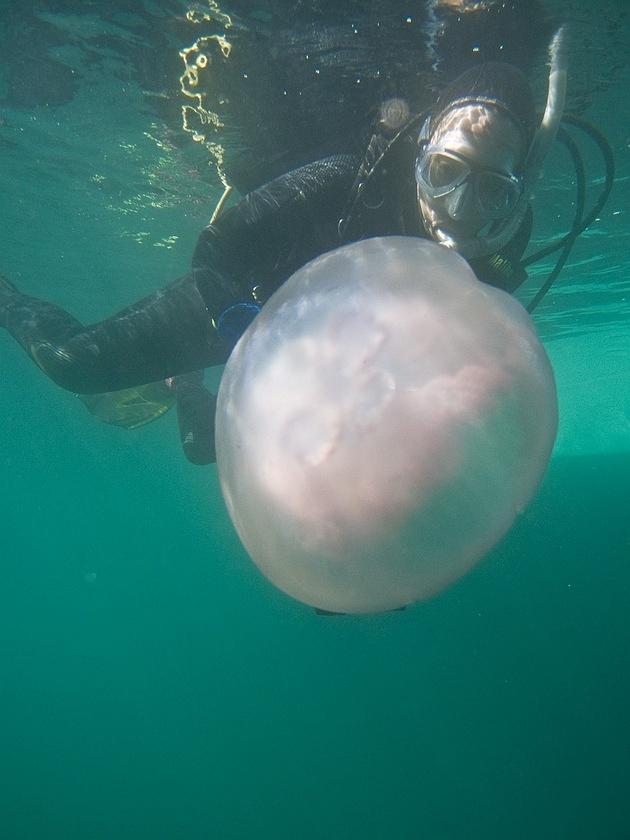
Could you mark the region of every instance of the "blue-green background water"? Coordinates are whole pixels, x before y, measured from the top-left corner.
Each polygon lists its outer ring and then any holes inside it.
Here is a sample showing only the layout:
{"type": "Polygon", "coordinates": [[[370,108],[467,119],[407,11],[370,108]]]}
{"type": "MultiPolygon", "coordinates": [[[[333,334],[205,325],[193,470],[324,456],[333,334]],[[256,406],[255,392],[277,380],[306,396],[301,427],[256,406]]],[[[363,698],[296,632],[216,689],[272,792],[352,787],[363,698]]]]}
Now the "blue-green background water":
{"type": "MultiPolygon", "coordinates": [[[[99,424],[73,396],[50,385],[7,336],[1,335],[0,465],[0,837],[12,840],[322,838],[459,840],[463,838],[630,838],[630,628],[630,328],[629,227],[630,132],[627,115],[629,21],[609,33],[603,22],[625,13],[626,3],[563,3],[580,25],[576,61],[596,95],[585,115],[604,129],[617,154],[618,182],[601,220],[578,242],[559,282],[536,316],[556,372],[562,417],[558,443],[541,493],[497,550],[468,577],[432,601],[393,615],[324,619],[279,593],[259,576],[238,543],[222,503],[215,468],[195,469],[180,455],[173,414],[133,434],[99,424]]],[[[1,269],[27,291],[56,300],[85,321],[100,318],[186,271],[198,231],[205,222],[220,189],[200,150],[152,107],[153,100],[124,59],[143,34],[130,13],[107,18],[102,3],[13,4],[3,0],[0,37],[23,15],[49,23],[39,43],[3,54],[0,75],[0,149],[1,269]],[[71,100],[54,103],[55,78],[41,80],[49,101],[40,102],[25,80],[21,102],[9,96],[10,62],[34,62],[48,53],[63,61],[77,81],[71,100]],[[94,46],[94,34],[106,25],[113,36],[107,48],[94,46]]],[[[538,244],[560,230],[570,170],[555,152],[536,202],[538,244]]],[[[144,3],[154,27],[166,26],[167,5],[144,3]]],[[[172,37],[173,67],[183,43],[172,37]]],[[[176,74],[163,89],[176,98],[176,74]]]]}

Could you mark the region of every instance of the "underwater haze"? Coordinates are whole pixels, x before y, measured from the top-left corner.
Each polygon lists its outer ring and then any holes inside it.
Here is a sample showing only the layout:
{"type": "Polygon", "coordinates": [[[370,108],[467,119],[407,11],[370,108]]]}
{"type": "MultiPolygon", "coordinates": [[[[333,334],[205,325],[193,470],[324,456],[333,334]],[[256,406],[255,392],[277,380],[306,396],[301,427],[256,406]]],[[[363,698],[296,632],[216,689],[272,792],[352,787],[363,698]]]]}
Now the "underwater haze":
{"type": "MultiPolygon", "coordinates": [[[[473,572],[438,596],[400,612],[368,616],[320,616],[276,590],[258,573],[238,541],[222,500],[215,466],[195,468],[181,454],[174,411],[134,432],[99,423],[74,396],[50,383],[9,336],[0,331],[0,501],[0,839],[5,840],[322,840],[623,840],[630,835],[630,133],[628,118],[630,9],[624,0],[542,3],[571,23],[570,106],[604,132],[616,153],[616,184],[601,217],[579,238],[560,276],[534,314],[556,374],[560,411],[559,437],[540,493],[506,538],[473,572]]],[[[216,3],[151,0],[0,2],[0,270],[24,291],[59,303],[86,323],[101,319],[187,271],[198,234],[223,190],[210,151],[182,128],[181,50],[218,29],[216,3]],[[214,20],[187,21],[188,7],[216,14],[214,20]]],[[[536,223],[531,251],[564,234],[572,221],[574,178],[569,158],[560,146],[551,153],[534,204],[536,223]]],[[[584,146],[589,197],[601,189],[604,169],[596,148],[584,146]]],[[[534,267],[520,297],[526,304],[553,266],[554,257],[534,267]]],[[[264,3],[251,4],[254,18],[265,21],[264,3]]],[[[220,371],[208,371],[207,380],[216,387],[220,371]]]]}

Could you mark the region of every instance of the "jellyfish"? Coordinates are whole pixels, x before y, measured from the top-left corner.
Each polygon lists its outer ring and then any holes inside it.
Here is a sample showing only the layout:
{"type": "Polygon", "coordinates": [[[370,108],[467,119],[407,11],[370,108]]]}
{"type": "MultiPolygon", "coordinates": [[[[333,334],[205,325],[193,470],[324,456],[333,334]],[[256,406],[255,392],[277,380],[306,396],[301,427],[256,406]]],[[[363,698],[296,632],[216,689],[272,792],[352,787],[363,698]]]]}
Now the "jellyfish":
{"type": "Polygon", "coordinates": [[[227,509],[246,551],[263,574],[280,589],[301,602],[328,612],[369,613],[396,609],[434,595],[470,570],[504,535],[535,494],[550,457],[557,429],[557,402],[553,371],[528,314],[513,297],[478,280],[466,262],[452,250],[416,237],[380,237],[361,241],[322,255],[297,271],[268,301],[237,344],[225,368],[218,395],[216,437],[219,478],[227,509]]]}

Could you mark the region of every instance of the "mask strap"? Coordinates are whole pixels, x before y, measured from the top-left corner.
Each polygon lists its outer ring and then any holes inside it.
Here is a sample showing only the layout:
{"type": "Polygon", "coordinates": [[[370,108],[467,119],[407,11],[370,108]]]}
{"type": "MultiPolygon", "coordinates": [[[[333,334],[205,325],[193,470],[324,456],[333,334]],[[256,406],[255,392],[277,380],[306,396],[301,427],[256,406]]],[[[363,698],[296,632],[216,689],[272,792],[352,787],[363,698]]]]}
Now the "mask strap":
{"type": "Polygon", "coordinates": [[[423,143],[428,143],[430,136],[431,132],[430,128],[431,124],[431,117],[429,114],[424,121],[418,135],[417,144],[419,148],[423,143]]]}

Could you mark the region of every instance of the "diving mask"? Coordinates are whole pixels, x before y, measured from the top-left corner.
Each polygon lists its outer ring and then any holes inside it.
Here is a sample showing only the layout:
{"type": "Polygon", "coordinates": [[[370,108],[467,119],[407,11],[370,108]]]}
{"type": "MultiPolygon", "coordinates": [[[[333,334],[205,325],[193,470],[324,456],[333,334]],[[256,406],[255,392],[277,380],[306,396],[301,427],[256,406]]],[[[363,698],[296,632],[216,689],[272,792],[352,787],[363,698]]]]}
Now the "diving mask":
{"type": "Polygon", "coordinates": [[[524,190],[524,181],[522,177],[512,174],[506,174],[493,169],[476,164],[454,150],[426,146],[416,160],[416,179],[420,192],[424,197],[432,200],[453,197],[446,203],[452,218],[457,219],[460,207],[472,205],[475,213],[489,221],[503,218],[514,210],[524,190]]]}

